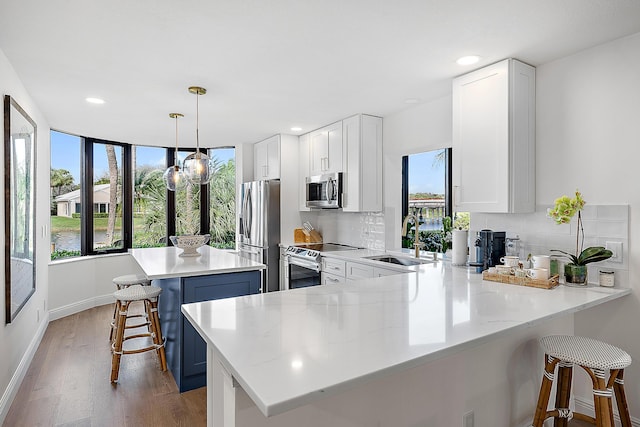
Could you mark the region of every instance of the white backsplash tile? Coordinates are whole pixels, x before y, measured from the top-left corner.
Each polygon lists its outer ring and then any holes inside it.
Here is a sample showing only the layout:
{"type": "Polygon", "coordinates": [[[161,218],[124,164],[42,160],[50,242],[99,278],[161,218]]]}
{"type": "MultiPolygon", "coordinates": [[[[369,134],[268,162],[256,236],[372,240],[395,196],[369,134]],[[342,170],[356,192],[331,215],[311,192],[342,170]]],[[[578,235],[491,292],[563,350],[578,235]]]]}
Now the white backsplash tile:
{"type": "MultiPolygon", "coordinates": [[[[550,254],[552,249],[560,249],[571,253],[575,252],[576,242],[576,218],[569,224],[557,224],[551,219],[547,217],[547,210],[550,206],[539,205],[534,214],[499,214],[475,213],[471,214],[470,235],[470,244],[475,240],[475,232],[482,229],[490,229],[496,231],[505,231],[508,237],[519,236],[521,240],[521,258],[526,258],[528,254],[550,254]]],[[[583,226],[585,233],[584,247],[599,245],[604,247],[607,241],[623,242],[622,262],[614,262],[610,260],[588,265],[588,275],[590,283],[597,283],[599,270],[603,269],[615,271],[615,286],[629,287],[629,268],[628,257],[629,235],[629,205],[587,205],[582,211],[583,226]]]]}
{"type": "Polygon", "coordinates": [[[349,213],[340,211],[325,210],[318,212],[317,219],[317,226],[315,225],[323,235],[323,241],[345,244],[370,249],[384,250],[385,246],[385,235],[384,214],[371,212],[359,213],[349,213]]]}

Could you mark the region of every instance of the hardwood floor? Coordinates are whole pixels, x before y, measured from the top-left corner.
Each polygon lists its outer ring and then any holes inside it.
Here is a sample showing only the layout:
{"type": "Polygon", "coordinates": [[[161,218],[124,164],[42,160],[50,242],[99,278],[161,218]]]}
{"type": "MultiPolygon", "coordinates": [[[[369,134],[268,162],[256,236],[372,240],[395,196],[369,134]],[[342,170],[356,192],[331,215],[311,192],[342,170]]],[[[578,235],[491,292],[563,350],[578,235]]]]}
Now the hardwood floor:
{"type": "Polygon", "coordinates": [[[122,356],[118,384],[113,386],[109,380],[111,365],[110,344],[108,338],[113,306],[106,305],[81,312],[50,323],[2,426],[201,426],[206,425],[206,387],[180,394],[171,373],[160,371],[156,352],[151,352],[122,356]]]}

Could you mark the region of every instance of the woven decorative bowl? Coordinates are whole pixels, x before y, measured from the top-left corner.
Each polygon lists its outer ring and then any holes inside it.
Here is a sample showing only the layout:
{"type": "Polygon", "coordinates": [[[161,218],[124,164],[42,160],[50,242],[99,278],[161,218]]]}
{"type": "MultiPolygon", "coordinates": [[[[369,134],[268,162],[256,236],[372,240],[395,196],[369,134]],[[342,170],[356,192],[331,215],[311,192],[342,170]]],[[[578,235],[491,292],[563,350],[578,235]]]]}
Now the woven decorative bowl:
{"type": "Polygon", "coordinates": [[[173,245],[183,250],[183,252],[178,256],[185,257],[194,257],[202,255],[196,250],[200,247],[206,245],[209,241],[210,237],[209,233],[204,235],[190,235],[174,236],[170,236],[170,239],[173,245]]]}

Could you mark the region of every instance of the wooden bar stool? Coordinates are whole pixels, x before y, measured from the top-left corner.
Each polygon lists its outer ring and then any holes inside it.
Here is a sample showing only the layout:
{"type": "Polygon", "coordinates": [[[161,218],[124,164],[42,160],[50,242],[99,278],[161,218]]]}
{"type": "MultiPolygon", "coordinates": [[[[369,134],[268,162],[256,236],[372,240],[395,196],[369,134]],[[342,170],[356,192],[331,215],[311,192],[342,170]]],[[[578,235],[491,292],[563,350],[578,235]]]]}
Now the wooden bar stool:
{"type": "Polygon", "coordinates": [[[114,296],[116,300],[116,307],[117,315],[115,333],[115,337],[112,343],[112,358],[111,381],[113,383],[117,382],[119,371],[121,355],[125,354],[135,354],[155,350],[157,353],[162,371],[166,371],[167,367],[164,345],[164,339],[162,335],[158,312],[158,298],[163,289],[153,286],[149,286],[133,285],[114,292],[114,296]],[[149,331],[147,332],[125,336],[126,322],[128,315],[128,311],[130,304],[135,301],[144,301],[146,315],[149,320],[149,331]],[[152,337],[152,344],[146,347],[129,350],[123,350],[123,344],[125,340],[142,337],[152,337]]]}
{"type": "Polygon", "coordinates": [[[545,420],[550,417],[554,417],[554,427],[566,427],[569,420],[573,418],[591,423],[599,427],[614,427],[612,404],[612,396],[615,395],[619,414],[623,427],[632,427],[625,394],[623,377],[624,369],[631,364],[631,357],[624,351],[611,345],[592,339],[576,336],[553,335],[541,338],[539,342],[545,353],[545,368],[540,392],[532,427],[542,427],[545,420]],[[569,406],[571,388],[572,370],[574,364],[579,366],[588,374],[592,381],[594,398],[595,418],[581,413],[570,411],[569,406]],[[555,408],[549,411],[547,409],[551,389],[553,384],[556,365],[558,366],[558,377],[555,408]],[[609,378],[605,375],[609,370],[609,378]]]}
{"type": "MultiPolygon", "coordinates": [[[[150,286],[151,282],[145,275],[133,274],[124,275],[115,277],[112,281],[118,290],[136,285],[146,286],[150,286]]],[[[114,303],[114,310],[111,325],[109,339],[112,343],[114,334],[117,311],[117,307],[114,303]]],[[[137,328],[148,324],[148,320],[144,314],[136,314],[134,315],[129,315],[128,318],[139,317],[145,317],[144,323],[142,323],[126,326],[126,328],[137,328]]]]}

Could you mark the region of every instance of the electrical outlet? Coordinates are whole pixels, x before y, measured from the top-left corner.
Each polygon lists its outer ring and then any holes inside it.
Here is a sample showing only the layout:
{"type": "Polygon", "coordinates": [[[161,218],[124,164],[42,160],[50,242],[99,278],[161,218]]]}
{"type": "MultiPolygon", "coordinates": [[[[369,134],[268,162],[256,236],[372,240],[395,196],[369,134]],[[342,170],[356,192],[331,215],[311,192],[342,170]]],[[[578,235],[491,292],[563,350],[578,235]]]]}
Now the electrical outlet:
{"type": "Polygon", "coordinates": [[[607,241],[605,245],[605,248],[611,251],[612,251],[613,255],[612,256],[609,260],[611,262],[621,263],[623,262],[622,257],[623,253],[622,246],[622,242],[619,242],[607,241]]]}
{"type": "Polygon", "coordinates": [[[475,412],[471,411],[469,412],[468,412],[463,415],[463,427],[474,427],[474,413],[475,412]]]}

